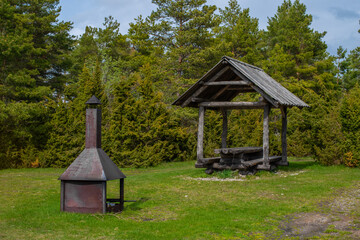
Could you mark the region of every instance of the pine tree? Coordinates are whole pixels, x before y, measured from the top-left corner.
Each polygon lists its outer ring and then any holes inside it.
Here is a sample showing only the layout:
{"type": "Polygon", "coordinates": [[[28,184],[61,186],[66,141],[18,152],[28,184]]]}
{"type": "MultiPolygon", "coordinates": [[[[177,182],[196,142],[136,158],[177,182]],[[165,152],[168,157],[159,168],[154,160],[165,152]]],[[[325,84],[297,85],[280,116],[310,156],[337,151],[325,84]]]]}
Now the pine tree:
{"type": "MultiPolygon", "coordinates": [[[[158,6],[156,10],[152,12],[150,16],[144,19],[140,16],[135,24],[131,24],[130,36],[139,43],[152,42],[152,46],[160,48],[166,53],[166,66],[180,77],[189,78],[200,77],[198,72],[203,60],[199,56],[203,50],[210,46],[213,41],[213,34],[211,30],[221,22],[215,14],[216,7],[205,5],[206,0],[183,0],[179,1],[171,0],[153,0],[152,2],[158,6]]],[[[141,49],[141,46],[135,46],[136,48],[141,49]]]]}
{"type": "Polygon", "coordinates": [[[71,70],[71,75],[73,82],[77,82],[77,76],[81,73],[84,63],[91,70],[95,69],[98,63],[101,70],[101,80],[103,84],[111,80],[114,70],[126,72],[133,69],[128,69],[126,62],[129,60],[130,48],[125,36],[120,33],[120,24],[113,17],[109,16],[104,19],[103,28],[86,27],[85,32],[80,38],[72,54],[74,64],[71,70]]]}
{"type": "Polygon", "coordinates": [[[258,27],[258,19],[252,18],[249,14],[250,10],[248,8],[242,10],[237,1],[238,0],[230,0],[227,7],[224,9],[220,9],[220,16],[222,20],[222,24],[219,28],[219,33],[217,37],[226,45],[228,44],[228,48],[232,54],[232,56],[243,61],[251,64],[255,64],[259,60],[260,54],[258,47],[260,35],[258,27]]]}

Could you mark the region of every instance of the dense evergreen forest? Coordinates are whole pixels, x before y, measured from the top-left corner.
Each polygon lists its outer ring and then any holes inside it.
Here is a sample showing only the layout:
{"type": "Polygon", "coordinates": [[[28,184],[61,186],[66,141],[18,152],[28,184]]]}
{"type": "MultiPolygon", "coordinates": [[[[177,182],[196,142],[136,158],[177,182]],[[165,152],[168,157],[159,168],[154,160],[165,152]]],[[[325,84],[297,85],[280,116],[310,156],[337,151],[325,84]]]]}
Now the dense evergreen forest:
{"type": "MultiPolygon", "coordinates": [[[[126,36],[119,32],[120,23],[111,16],[105,18],[102,28],[86,27],[84,34],[76,37],[69,34],[73,24],[57,20],[61,13],[58,0],[1,0],[0,8],[0,168],[21,167],[66,167],[74,160],[84,147],[85,117],[85,102],[94,94],[101,100],[103,116],[102,126],[103,148],[118,166],[147,167],[163,162],[196,160],[197,109],[184,109],[175,107],[170,104],[225,55],[261,67],[271,76],[312,107],[300,110],[296,108],[289,109],[288,144],[288,155],[293,156],[311,156],[324,165],[340,164],[355,167],[360,165],[360,88],[358,84],[360,73],[360,46],[349,51],[339,46],[336,56],[329,55],[323,38],[326,33],[311,29],[312,16],[306,12],[306,6],[298,0],[286,0],[279,6],[275,15],[268,19],[267,30],[259,30],[258,19],[251,17],[251,10],[242,8],[235,0],[230,0],[227,7],[220,9],[201,0],[151,0],[158,8],[148,16],[140,16],[132,22],[126,36]]],[[[229,118],[229,145],[234,147],[241,146],[262,146],[262,111],[233,110],[229,118]]],[[[221,142],[221,117],[219,113],[208,111],[206,117],[205,155],[211,156],[221,142]]],[[[270,143],[272,154],[280,154],[281,112],[275,109],[271,114],[270,143]]],[[[255,97],[250,94],[238,97],[250,99],[255,97]]]]}

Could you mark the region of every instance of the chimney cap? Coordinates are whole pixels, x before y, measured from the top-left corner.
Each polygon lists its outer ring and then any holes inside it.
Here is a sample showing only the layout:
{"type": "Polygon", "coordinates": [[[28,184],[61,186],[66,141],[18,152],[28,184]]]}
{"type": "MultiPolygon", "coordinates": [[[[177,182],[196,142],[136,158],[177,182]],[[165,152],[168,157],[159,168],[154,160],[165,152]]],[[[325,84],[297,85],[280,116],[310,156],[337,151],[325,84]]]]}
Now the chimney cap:
{"type": "Polygon", "coordinates": [[[93,105],[97,105],[101,104],[100,100],[97,98],[96,97],[94,94],[85,104],[93,105]]]}

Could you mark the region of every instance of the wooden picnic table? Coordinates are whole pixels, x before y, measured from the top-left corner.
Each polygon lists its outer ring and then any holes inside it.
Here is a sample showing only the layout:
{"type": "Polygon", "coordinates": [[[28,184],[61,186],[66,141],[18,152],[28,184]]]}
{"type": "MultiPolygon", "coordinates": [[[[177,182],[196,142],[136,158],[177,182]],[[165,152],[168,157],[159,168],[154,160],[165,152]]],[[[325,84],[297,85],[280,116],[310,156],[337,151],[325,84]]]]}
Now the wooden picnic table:
{"type": "Polygon", "coordinates": [[[261,147],[238,147],[234,148],[224,148],[216,149],[214,150],[216,154],[231,155],[237,155],[245,153],[245,154],[250,153],[257,153],[262,151],[264,149],[261,147]]]}
{"type": "MultiPolygon", "coordinates": [[[[263,147],[238,147],[236,148],[223,148],[213,150],[216,154],[220,154],[220,161],[212,163],[212,168],[220,170],[226,169],[237,170],[235,169],[242,170],[249,170],[253,168],[256,168],[258,164],[262,164],[264,160],[263,159],[263,147]]],[[[270,157],[270,162],[275,162],[282,158],[277,156],[275,157],[270,157]]]]}
{"type": "Polygon", "coordinates": [[[260,158],[263,156],[263,148],[261,147],[238,147],[234,148],[224,148],[216,149],[214,150],[216,154],[220,154],[221,158],[220,160],[220,164],[231,165],[240,163],[242,161],[247,161],[255,159],[260,158]]]}
{"type": "MultiPolygon", "coordinates": [[[[235,170],[243,170],[252,172],[257,169],[258,165],[264,163],[263,154],[263,147],[237,147],[235,148],[221,148],[213,150],[216,154],[220,154],[220,157],[216,157],[204,159],[202,165],[196,166],[197,167],[203,167],[205,166],[209,169],[206,171],[214,171],[211,169],[222,170],[226,169],[235,170]]],[[[269,156],[270,163],[274,163],[281,160],[281,156],[269,156]]]]}

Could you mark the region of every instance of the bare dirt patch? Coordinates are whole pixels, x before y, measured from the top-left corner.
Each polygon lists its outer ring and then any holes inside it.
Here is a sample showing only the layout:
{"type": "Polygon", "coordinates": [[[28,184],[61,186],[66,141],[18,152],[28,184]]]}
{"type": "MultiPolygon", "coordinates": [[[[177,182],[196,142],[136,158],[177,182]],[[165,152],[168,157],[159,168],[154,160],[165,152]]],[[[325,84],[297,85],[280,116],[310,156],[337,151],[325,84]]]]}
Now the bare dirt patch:
{"type": "Polygon", "coordinates": [[[360,222],[358,218],[360,214],[360,184],[349,189],[336,192],[331,199],[319,203],[319,212],[314,212],[300,213],[288,216],[284,221],[280,223],[280,229],[284,232],[279,239],[320,239],[360,239],[360,222]]]}
{"type": "MultiPolygon", "coordinates": [[[[239,175],[235,177],[223,178],[217,178],[219,177],[209,175],[209,177],[195,177],[183,176],[179,176],[186,180],[205,181],[227,182],[240,181],[238,182],[249,180],[249,179],[254,180],[259,180],[265,177],[253,176],[251,177],[253,178],[248,178],[244,175],[238,174],[239,175]]],[[[275,172],[273,176],[276,177],[287,177],[296,176],[300,174],[302,174],[306,172],[305,170],[300,170],[302,171],[291,172],[281,171],[275,172]]]]}
{"type": "Polygon", "coordinates": [[[245,181],[245,179],[243,178],[218,178],[214,177],[202,178],[196,178],[188,177],[184,177],[185,180],[189,180],[202,181],[215,181],[226,182],[241,181],[245,181]]]}

